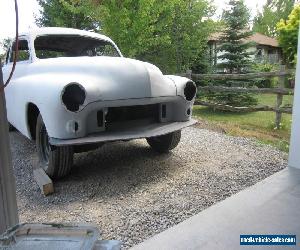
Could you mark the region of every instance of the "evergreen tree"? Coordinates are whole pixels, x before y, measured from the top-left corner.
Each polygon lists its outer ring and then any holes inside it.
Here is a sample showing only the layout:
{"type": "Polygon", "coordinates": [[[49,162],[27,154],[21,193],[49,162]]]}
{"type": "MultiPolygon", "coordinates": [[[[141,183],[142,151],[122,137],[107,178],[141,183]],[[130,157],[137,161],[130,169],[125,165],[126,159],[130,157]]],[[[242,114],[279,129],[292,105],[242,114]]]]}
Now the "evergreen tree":
{"type": "MultiPolygon", "coordinates": [[[[222,18],[225,25],[225,28],[219,41],[223,41],[218,49],[221,52],[218,58],[221,62],[216,66],[221,69],[226,73],[238,73],[236,74],[246,73],[252,64],[253,63],[250,57],[253,53],[248,50],[253,44],[245,40],[253,34],[249,29],[248,23],[250,19],[250,15],[249,11],[245,5],[243,0],[230,0],[229,3],[228,9],[224,10],[222,18]]],[[[255,104],[257,101],[251,94],[243,93],[218,93],[212,97],[216,102],[236,106],[246,106],[255,104]]],[[[217,84],[228,86],[249,86],[250,82],[232,81],[223,81],[217,84]]]]}
{"type": "Polygon", "coordinates": [[[229,4],[230,8],[223,12],[223,16],[222,18],[225,24],[225,29],[220,39],[222,43],[218,49],[222,54],[217,58],[223,61],[217,66],[220,68],[224,68],[227,73],[243,73],[251,64],[250,55],[251,57],[252,53],[247,51],[253,44],[250,42],[245,42],[245,40],[253,34],[249,29],[248,23],[250,19],[250,15],[249,11],[242,0],[230,0],[229,4]]]}

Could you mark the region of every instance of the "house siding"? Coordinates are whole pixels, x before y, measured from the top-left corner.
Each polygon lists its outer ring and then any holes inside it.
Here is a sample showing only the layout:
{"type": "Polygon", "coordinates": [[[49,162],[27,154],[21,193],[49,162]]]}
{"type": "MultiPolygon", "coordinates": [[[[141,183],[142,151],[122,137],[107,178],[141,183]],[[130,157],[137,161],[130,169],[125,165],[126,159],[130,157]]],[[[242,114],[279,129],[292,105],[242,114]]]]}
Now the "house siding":
{"type": "MultiPolygon", "coordinates": [[[[282,49],[280,48],[276,39],[268,37],[264,35],[259,33],[255,33],[255,34],[246,40],[253,42],[253,46],[252,46],[246,51],[252,53],[250,57],[253,61],[261,63],[280,64],[282,61],[282,49]]],[[[208,41],[210,60],[212,66],[214,66],[224,61],[217,58],[226,52],[219,51],[221,43],[218,38],[221,34],[214,34],[212,39],[208,41]]]]}

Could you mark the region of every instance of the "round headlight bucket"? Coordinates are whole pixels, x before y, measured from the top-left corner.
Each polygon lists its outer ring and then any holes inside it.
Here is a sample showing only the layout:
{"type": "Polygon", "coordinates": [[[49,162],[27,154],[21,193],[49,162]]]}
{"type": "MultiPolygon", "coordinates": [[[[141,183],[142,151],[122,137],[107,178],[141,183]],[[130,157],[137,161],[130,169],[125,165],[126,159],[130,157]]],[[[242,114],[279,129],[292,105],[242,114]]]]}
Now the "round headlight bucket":
{"type": "Polygon", "coordinates": [[[188,81],[190,82],[187,82],[185,87],[184,89],[184,93],[186,100],[190,101],[193,100],[194,96],[195,97],[197,90],[196,86],[194,82],[188,81]]]}
{"type": "Polygon", "coordinates": [[[69,111],[75,112],[79,110],[81,105],[83,105],[84,102],[86,98],[86,94],[85,90],[80,84],[76,83],[70,83],[63,89],[61,99],[62,97],[62,102],[69,111]]]}

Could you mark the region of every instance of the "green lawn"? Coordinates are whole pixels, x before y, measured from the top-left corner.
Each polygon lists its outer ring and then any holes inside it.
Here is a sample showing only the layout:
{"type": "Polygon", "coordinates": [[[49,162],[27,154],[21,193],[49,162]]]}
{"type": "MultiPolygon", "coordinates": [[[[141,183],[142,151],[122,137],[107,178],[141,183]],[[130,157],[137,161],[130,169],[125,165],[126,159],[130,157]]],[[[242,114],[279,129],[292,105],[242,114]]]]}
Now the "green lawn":
{"type": "MultiPolygon", "coordinates": [[[[275,112],[264,112],[242,113],[238,113],[215,111],[209,108],[202,106],[194,106],[193,114],[196,118],[206,120],[213,126],[218,126],[227,133],[231,135],[249,137],[255,138],[264,143],[270,144],[284,151],[288,151],[292,116],[289,114],[283,114],[282,124],[280,130],[276,130],[274,122],[275,120],[275,112]]],[[[275,106],[276,100],[276,95],[268,94],[258,95],[259,104],[275,106]]],[[[284,96],[283,105],[292,104],[293,98],[292,96],[284,96]]]]}

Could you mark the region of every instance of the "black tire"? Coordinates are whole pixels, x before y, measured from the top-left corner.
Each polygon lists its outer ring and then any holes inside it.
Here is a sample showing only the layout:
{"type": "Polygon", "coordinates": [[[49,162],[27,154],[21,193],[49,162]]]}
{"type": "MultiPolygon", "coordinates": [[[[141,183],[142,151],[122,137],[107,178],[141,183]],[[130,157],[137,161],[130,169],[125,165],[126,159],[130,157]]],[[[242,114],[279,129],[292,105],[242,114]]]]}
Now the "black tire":
{"type": "Polygon", "coordinates": [[[73,163],[73,147],[69,146],[64,146],[60,147],[50,146],[49,139],[45,125],[42,119],[41,115],[39,115],[37,120],[36,129],[36,143],[37,151],[39,159],[41,166],[45,171],[49,177],[56,179],[66,176],[70,171],[72,167],[73,163]]]}
{"type": "Polygon", "coordinates": [[[181,137],[181,132],[180,130],[164,135],[155,137],[147,138],[147,141],[151,148],[160,153],[166,153],[173,149],[179,144],[181,137]]]}

